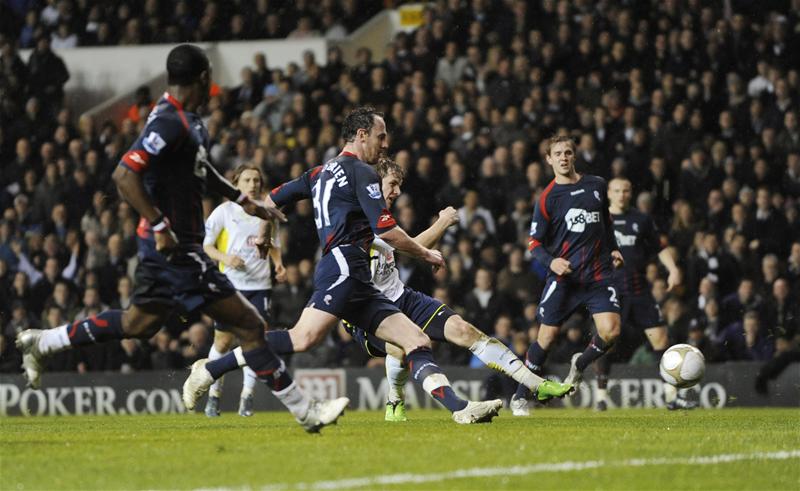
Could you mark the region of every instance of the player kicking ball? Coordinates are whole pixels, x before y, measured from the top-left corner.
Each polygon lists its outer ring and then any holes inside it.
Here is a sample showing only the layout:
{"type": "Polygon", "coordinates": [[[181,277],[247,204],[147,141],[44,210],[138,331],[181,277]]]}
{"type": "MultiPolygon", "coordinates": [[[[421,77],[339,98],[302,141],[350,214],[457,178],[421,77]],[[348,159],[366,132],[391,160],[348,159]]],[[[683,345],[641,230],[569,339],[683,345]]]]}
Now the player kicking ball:
{"type": "MultiPolygon", "coordinates": [[[[434,341],[447,342],[468,349],[489,367],[504,373],[530,389],[538,400],[545,401],[555,397],[562,397],[572,389],[571,385],[545,380],[534,374],[501,342],[484,334],[443,303],[425,294],[406,287],[400,279],[394,256],[394,249],[377,236],[370,250],[372,280],[375,286],[434,341]]],[[[385,417],[386,421],[406,421],[404,401],[404,389],[408,376],[408,370],[403,364],[404,355],[401,349],[380,339],[361,328],[345,322],[345,327],[371,357],[386,357],[385,367],[389,384],[385,417]]],[[[404,170],[391,159],[381,158],[376,169],[381,179],[383,196],[389,209],[400,194],[400,190],[404,177],[404,170]]],[[[450,207],[440,212],[438,220],[429,228],[413,239],[424,247],[433,247],[441,238],[447,229],[458,221],[456,210],[450,207]]]]}
{"type": "MultiPolygon", "coordinates": [[[[371,280],[369,249],[376,235],[400,251],[437,267],[445,266],[441,253],[421,246],[398,227],[384,200],[378,175],[373,167],[388,147],[386,128],[382,115],[370,107],[360,107],[348,114],[343,123],[342,137],[346,143],[340,155],[273,190],[267,201],[267,206],[281,206],[304,199],[312,199],[315,215],[315,224],[324,252],[315,269],[313,294],[296,325],[288,331],[273,331],[268,334],[269,343],[277,343],[278,353],[290,353],[304,351],[317,344],[343,319],[355,325],[363,326],[370,333],[401,348],[405,354],[412,379],[423,387],[425,391],[451,411],[454,421],[462,425],[491,421],[502,406],[502,401],[468,401],[456,396],[447,378],[434,360],[429,337],[374,286],[371,280]]],[[[183,389],[184,402],[188,408],[194,407],[197,400],[218,377],[238,366],[236,356],[227,356],[211,362],[197,361],[183,389]]]]}
{"type": "MultiPolygon", "coordinates": [[[[267,258],[260,258],[261,252],[253,241],[261,232],[262,220],[248,215],[236,203],[228,201],[215,208],[206,221],[206,231],[203,248],[210,258],[218,262],[220,270],[253,306],[262,318],[267,319],[271,297],[271,263],[275,265],[276,279],[285,279],[285,271],[277,241],[277,224],[273,222],[270,235],[271,245],[267,258]]],[[[263,198],[264,177],[260,169],[252,165],[243,165],[237,168],[232,178],[232,183],[251,200],[259,200],[263,198]]],[[[213,343],[208,356],[209,360],[218,359],[234,347],[235,340],[229,326],[216,323],[213,343]]],[[[245,365],[243,369],[243,381],[238,412],[240,416],[248,417],[253,415],[253,392],[256,381],[256,374],[245,365]]],[[[206,417],[216,417],[220,415],[219,407],[223,379],[219,379],[211,386],[205,410],[206,417]]]]}
{"type": "MultiPolygon", "coordinates": [[[[527,352],[526,363],[533,373],[541,375],[547,354],[556,338],[562,323],[582,304],[593,316],[597,332],[584,352],[573,355],[569,373],[564,382],[573,385],[576,391],[582,379],[582,373],[588,365],[608,351],[619,335],[621,326],[619,292],[612,270],[625,264],[616,242],[608,209],[606,181],[598,176],[580,174],[575,170],[576,150],[574,142],[567,136],[554,136],[547,142],[546,159],[556,176],[541,194],[535,205],[530,231],[529,248],[536,260],[549,268],[536,316],[541,323],[537,340],[531,344],[527,352]]],[[[511,401],[512,413],[516,416],[527,416],[530,389],[521,383],[511,401]]]]}
{"type": "MultiPolygon", "coordinates": [[[[668,272],[668,292],[681,283],[681,275],[667,243],[661,239],[657,227],[652,218],[631,207],[631,203],[633,195],[631,182],[625,178],[615,178],[610,181],[608,187],[609,209],[617,242],[625,261],[624,267],[615,271],[617,282],[622,287],[622,323],[644,331],[652,347],[657,360],[660,360],[668,346],[667,329],[661,311],[652,294],[652,286],[647,280],[645,272],[649,260],[655,253],[668,272]]],[[[598,376],[598,393],[596,409],[603,411],[607,409],[607,387],[613,352],[598,359],[595,366],[598,376]]],[[[664,403],[669,410],[697,408],[697,403],[678,396],[678,391],[673,385],[663,382],[664,403]]]]}

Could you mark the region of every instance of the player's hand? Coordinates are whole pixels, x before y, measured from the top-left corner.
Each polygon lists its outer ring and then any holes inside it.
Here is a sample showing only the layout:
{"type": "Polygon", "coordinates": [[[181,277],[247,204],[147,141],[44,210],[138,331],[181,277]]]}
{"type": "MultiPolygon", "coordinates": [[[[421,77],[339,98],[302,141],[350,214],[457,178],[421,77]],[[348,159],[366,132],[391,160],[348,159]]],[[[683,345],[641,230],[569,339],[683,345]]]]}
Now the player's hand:
{"type": "Polygon", "coordinates": [[[620,251],[616,250],[615,250],[611,252],[611,254],[613,267],[616,269],[623,267],[625,262],[623,257],[620,251]]]}
{"type": "Polygon", "coordinates": [[[264,202],[252,200],[247,197],[240,203],[245,212],[253,216],[266,220],[276,219],[282,222],[288,221],[283,213],[275,204],[268,195],[264,202]]]}
{"type": "Polygon", "coordinates": [[[275,223],[273,220],[266,220],[261,223],[259,232],[259,236],[255,239],[254,244],[257,250],[258,250],[259,258],[264,259],[268,259],[270,250],[274,247],[272,240],[275,223]]]}
{"type": "Polygon", "coordinates": [[[177,236],[172,229],[168,219],[164,217],[158,226],[154,226],[154,234],[156,251],[163,254],[168,255],[171,251],[177,247],[179,242],[177,236]]]}
{"type": "Polygon", "coordinates": [[[276,264],[275,267],[275,278],[277,282],[282,283],[286,282],[287,278],[287,274],[285,266],[282,264],[276,264]]]}
{"type": "Polygon", "coordinates": [[[225,262],[224,260],[225,265],[233,269],[244,271],[245,269],[245,261],[241,257],[234,255],[227,255],[225,262]]]}
{"type": "Polygon", "coordinates": [[[676,269],[669,273],[667,280],[667,292],[671,292],[674,288],[682,283],[682,278],[680,270],[676,269]]]}
{"type": "Polygon", "coordinates": [[[458,223],[459,222],[458,211],[454,207],[450,206],[439,212],[439,220],[443,221],[446,227],[449,227],[458,223]]]}
{"type": "Polygon", "coordinates": [[[555,273],[560,276],[566,275],[572,273],[571,265],[569,261],[563,258],[555,258],[550,264],[550,269],[555,273]]]}
{"type": "Polygon", "coordinates": [[[433,266],[434,272],[440,268],[444,268],[445,264],[442,253],[438,250],[428,249],[425,257],[424,258],[425,261],[433,266]]]}

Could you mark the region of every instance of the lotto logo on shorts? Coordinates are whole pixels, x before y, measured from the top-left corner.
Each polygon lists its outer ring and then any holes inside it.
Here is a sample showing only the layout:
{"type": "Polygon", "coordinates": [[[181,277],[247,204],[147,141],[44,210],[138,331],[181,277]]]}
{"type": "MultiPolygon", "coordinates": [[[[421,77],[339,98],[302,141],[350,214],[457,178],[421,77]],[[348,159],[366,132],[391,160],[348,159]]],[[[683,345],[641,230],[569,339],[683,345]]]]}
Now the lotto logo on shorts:
{"type": "Polygon", "coordinates": [[[565,220],[569,231],[579,233],[584,231],[587,224],[598,223],[600,222],[600,211],[591,212],[581,209],[572,208],[566,213],[565,220]]]}

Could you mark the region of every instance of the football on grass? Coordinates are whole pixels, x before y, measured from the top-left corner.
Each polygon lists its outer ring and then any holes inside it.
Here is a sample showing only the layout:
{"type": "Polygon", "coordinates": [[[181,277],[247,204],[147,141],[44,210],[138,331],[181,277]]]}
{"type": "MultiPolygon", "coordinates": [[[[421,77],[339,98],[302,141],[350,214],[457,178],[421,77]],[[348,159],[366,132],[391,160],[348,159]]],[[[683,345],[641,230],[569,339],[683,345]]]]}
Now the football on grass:
{"type": "Polygon", "coordinates": [[[687,344],[677,344],[666,350],[660,361],[660,374],[664,381],[679,388],[687,388],[693,386],[699,382],[703,376],[705,371],[705,360],[703,355],[699,349],[687,344]]]}

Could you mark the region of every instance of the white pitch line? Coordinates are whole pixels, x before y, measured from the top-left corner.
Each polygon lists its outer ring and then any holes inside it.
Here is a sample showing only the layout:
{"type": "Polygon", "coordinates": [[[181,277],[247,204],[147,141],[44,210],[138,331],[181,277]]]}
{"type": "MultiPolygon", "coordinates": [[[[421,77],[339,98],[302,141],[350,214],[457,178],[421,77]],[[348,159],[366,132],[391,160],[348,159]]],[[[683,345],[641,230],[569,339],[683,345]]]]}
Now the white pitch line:
{"type": "Polygon", "coordinates": [[[308,490],[334,490],[351,488],[409,484],[418,484],[456,479],[493,477],[514,475],[516,476],[550,472],[570,472],[601,468],[639,467],[657,465],[711,465],[750,460],[783,460],[800,458],[800,449],[782,451],[739,454],[724,454],[678,458],[665,457],[657,458],[630,459],[614,461],[594,460],[581,462],[571,461],[502,467],[479,467],[438,473],[414,474],[410,473],[296,483],[279,483],[257,488],[240,487],[234,488],[210,488],[196,491],[226,491],[256,489],[263,491],[308,490]]]}

